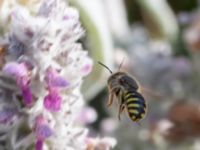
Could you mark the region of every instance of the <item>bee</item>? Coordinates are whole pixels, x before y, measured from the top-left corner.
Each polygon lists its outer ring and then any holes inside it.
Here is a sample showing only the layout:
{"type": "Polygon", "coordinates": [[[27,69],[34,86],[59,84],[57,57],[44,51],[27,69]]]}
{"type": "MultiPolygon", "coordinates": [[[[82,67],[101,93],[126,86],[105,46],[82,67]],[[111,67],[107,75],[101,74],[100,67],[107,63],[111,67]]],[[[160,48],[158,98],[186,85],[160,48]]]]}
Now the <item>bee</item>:
{"type": "Polygon", "coordinates": [[[147,107],[146,102],[140,91],[140,87],[139,84],[132,76],[125,72],[120,71],[121,63],[119,69],[117,72],[113,73],[107,66],[100,62],[97,62],[101,65],[107,69],[111,74],[111,75],[108,79],[107,83],[108,87],[109,96],[107,104],[108,107],[111,106],[115,97],[117,98],[119,106],[118,117],[119,121],[120,120],[120,116],[122,112],[123,112],[125,108],[131,120],[135,122],[137,122],[145,117],[146,111],[147,111],[147,107]]]}

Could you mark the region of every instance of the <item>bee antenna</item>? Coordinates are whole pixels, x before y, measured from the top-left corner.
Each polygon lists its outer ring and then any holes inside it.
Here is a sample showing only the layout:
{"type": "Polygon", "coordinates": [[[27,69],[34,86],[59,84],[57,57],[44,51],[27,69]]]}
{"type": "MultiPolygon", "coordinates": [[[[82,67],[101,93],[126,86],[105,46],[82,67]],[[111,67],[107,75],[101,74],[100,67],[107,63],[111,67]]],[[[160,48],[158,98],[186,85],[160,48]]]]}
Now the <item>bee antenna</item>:
{"type": "Polygon", "coordinates": [[[125,56],[122,60],[122,61],[119,66],[119,70],[118,68],[119,72],[125,59],[125,56]]]}
{"type": "Polygon", "coordinates": [[[102,63],[98,61],[98,63],[104,67],[112,74],[112,72],[107,66],[102,63]]]}

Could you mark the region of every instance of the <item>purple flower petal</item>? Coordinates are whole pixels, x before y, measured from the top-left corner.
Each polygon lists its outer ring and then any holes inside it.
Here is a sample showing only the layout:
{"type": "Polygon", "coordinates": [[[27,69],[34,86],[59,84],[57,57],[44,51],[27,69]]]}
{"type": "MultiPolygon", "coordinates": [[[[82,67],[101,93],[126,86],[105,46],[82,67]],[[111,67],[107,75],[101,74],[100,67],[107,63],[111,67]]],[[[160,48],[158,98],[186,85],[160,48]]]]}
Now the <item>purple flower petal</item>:
{"type": "Polygon", "coordinates": [[[47,71],[46,80],[46,81],[48,85],[48,86],[53,87],[66,87],[70,84],[69,83],[68,81],[63,78],[65,77],[60,76],[57,72],[51,69],[52,70],[47,71]]]}
{"type": "Polygon", "coordinates": [[[51,78],[51,80],[49,80],[49,86],[56,87],[65,87],[69,85],[69,81],[68,83],[63,77],[59,76],[51,78]]]}
{"type": "Polygon", "coordinates": [[[88,75],[91,71],[92,69],[92,65],[91,64],[87,64],[84,66],[83,67],[81,70],[81,72],[85,73],[84,74],[84,75],[88,75]]]}
{"type": "Polygon", "coordinates": [[[91,59],[87,58],[84,63],[80,71],[81,71],[81,74],[82,72],[84,76],[88,75],[92,70],[92,65],[93,63],[91,59]]]}
{"type": "Polygon", "coordinates": [[[6,64],[4,68],[3,69],[4,72],[11,75],[15,76],[17,83],[17,84],[20,88],[22,92],[22,95],[24,99],[25,104],[28,106],[30,106],[32,103],[32,95],[31,91],[29,87],[29,79],[28,70],[24,63],[19,64],[14,62],[6,64]]]}
{"type": "Polygon", "coordinates": [[[43,142],[44,144],[43,140],[37,140],[35,146],[35,150],[42,150],[43,148],[43,142]]]}
{"type": "Polygon", "coordinates": [[[71,18],[67,15],[65,15],[64,17],[63,15],[63,20],[69,20],[71,18]]]}
{"type": "Polygon", "coordinates": [[[9,63],[4,66],[3,71],[4,72],[10,75],[13,75],[17,78],[24,76],[27,76],[28,71],[26,67],[23,63],[21,64],[17,64],[19,63],[11,62],[13,63],[9,63]]]}
{"type": "Polygon", "coordinates": [[[17,81],[17,83],[21,90],[24,101],[24,103],[28,106],[30,106],[32,103],[32,93],[29,86],[29,79],[25,77],[21,78],[20,77],[17,81]]]}
{"type": "Polygon", "coordinates": [[[58,92],[57,90],[51,90],[48,95],[44,98],[44,107],[50,111],[51,111],[55,112],[60,110],[61,106],[61,97],[58,92]]]}
{"type": "Polygon", "coordinates": [[[42,115],[41,115],[36,118],[35,131],[37,138],[37,139],[42,140],[43,140],[51,136],[52,134],[52,130],[49,126],[48,123],[42,115]]]}
{"type": "Polygon", "coordinates": [[[44,124],[41,124],[36,127],[36,132],[35,130],[38,139],[44,139],[50,137],[52,134],[52,130],[50,129],[48,125],[44,124]]]}
{"type": "Polygon", "coordinates": [[[22,94],[24,101],[24,102],[27,106],[31,106],[32,104],[32,93],[29,87],[27,86],[25,87],[24,87],[20,90],[22,90],[22,94]]]}

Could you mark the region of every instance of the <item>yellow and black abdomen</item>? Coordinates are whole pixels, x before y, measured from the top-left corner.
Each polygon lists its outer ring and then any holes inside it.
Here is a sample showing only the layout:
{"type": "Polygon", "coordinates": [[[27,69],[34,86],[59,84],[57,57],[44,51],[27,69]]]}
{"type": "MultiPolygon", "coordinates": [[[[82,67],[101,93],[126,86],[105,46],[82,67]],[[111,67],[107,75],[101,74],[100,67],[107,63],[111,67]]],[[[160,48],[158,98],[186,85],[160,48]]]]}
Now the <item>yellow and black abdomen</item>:
{"type": "Polygon", "coordinates": [[[126,92],[125,91],[124,98],[123,100],[126,105],[129,116],[131,119],[131,120],[135,121],[139,121],[140,119],[144,118],[144,117],[146,113],[146,103],[144,97],[139,93],[135,90],[131,90],[126,92]]]}

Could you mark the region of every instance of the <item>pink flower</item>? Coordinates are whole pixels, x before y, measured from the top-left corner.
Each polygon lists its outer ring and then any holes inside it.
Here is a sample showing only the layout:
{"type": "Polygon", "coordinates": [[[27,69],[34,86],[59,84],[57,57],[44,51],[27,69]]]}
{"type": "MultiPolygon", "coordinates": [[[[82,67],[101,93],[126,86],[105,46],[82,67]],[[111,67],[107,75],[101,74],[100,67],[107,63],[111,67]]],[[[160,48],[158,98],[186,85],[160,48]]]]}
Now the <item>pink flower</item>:
{"type": "Polygon", "coordinates": [[[53,70],[54,69],[49,69],[47,72],[46,77],[46,79],[45,77],[47,83],[49,87],[55,87],[53,88],[58,87],[67,87],[69,84],[70,83],[63,78],[65,77],[60,76],[57,71],[53,70]]]}
{"type": "Polygon", "coordinates": [[[48,121],[41,115],[40,115],[36,117],[35,124],[35,131],[37,138],[38,139],[43,140],[51,136],[52,135],[52,131],[48,124],[48,121]]]}
{"type": "Polygon", "coordinates": [[[38,115],[40,116],[36,117],[35,130],[35,132],[37,140],[35,145],[35,149],[38,150],[42,150],[43,144],[45,139],[51,136],[52,134],[52,130],[49,126],[47,121],[42,115],[38,115]]]}
{"type": "Polygon", "coordinates": [[[59,111],[61,107],[61,97],[59,92],[60,88],[63,88],[68,86],[69,84],[68,80],[67,82],[62,76],[61,77],[57,71],[51,68],[47,70],[45,80],[47,84],[48,87],[47,87],[49,91],[49,94],[46,96],[45,96],[44,100],[44,104],[45,108],[49,110],[50,111],[54,111],[52,112],[59,111]]]}
{"type": "Polygon", "coordinates": [[[44,141],[42,140],[37,140],[35,146],[35,150],[42,150],[43,148],[44,141]]]}
{"type": "Polygon", "coordinates": [[[52,132],[48,125],[44,124],[38,124],[36,128],[36,132],[35,130],[37,138],[37,139],[42,140],[43,140],[51,136],[52,134],[52,132]]]}
{"type": "Polygon", "coordinates": [[[57,89],[51,89],[50,88],[49,93],[46,97],[45,95],[44,101],[44,105],[47,110],[55,112],[60,110],[61,106],[61,96],[59,94],[57,89]]]}
{"type": "Polygon", "coordinates": [[[8,74],[17,77],[15,78],[20,78],[24,76],[27,76],[28,71],[26,67],[23,63],[19,64],[15,62],[10,62],[12,63],[8,63],[4,66],[3,71],[4,72],[8,74]]]}
{"type": "Polygon", "coordinates": [[[32,104],[32,94],[31,90],[29,86],[29,79],[26,77],[22,77],[18,79],[17,78],[17,83],[21,90],[24,102],[27,106],[31,106],[32,104]]]}
{"type": "Polygon", "coordinates": [[[24,63],[20,63],[20,64],[15,62],[11,62],[11,63],[6,64],[4,68],[3,69],[4,72],[15,77],[17,82],[17,84],[20,88],[22,92],[23,100],[24,98],[24,103],[28,106],[32,105],[32,93],[29,87],[30,78],[29,75],[29,71],[24,63]]]}
{"type": "Polygon", "coordinates": [[[81,70],[80,70],[83,75],[85,76],[89,74],[91,72],[92,68],[92,60],[88,58],[87,58],[82,66],[81,70]]]}

